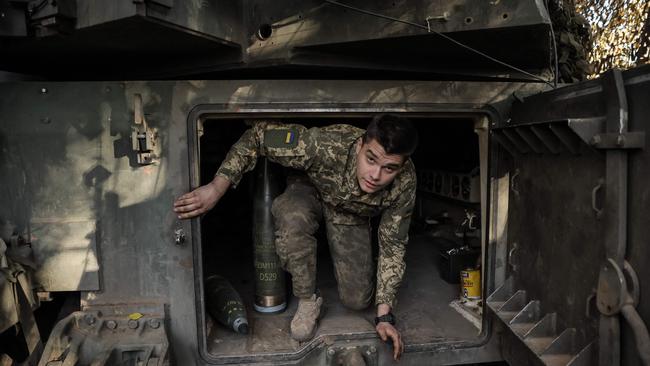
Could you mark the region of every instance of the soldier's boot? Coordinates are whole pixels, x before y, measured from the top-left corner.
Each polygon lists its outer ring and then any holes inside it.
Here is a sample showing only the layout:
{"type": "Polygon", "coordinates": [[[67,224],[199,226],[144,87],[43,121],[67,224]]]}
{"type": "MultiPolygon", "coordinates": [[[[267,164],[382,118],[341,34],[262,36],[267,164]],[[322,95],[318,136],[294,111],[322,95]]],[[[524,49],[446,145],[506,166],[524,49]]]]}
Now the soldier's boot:
{"type": "Polygon", "coordinates": [[[309,299],[300,299],[299,301],[298,308],[291,322],[291,335],[293,339],[302,342],[310,339],[314,336],[318,319],[320,315],[323,301],[322,297],[313,294],[309,299]]]}

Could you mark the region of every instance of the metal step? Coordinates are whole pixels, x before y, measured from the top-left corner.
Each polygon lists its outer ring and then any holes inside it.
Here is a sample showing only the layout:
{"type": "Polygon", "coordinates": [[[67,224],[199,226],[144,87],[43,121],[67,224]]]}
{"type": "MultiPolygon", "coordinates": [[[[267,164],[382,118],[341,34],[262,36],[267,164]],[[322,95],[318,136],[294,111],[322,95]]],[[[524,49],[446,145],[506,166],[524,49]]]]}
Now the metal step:
{"type": "Polygon", "coordinates": [[[593,342],[581,349],[577,344],[576,331],[573,327],[562,330],[557,328],[557,317],[556,313],[542,314],[540,300],[528,300],[526,291],[514,289],[512,278],[508,278],[504,283],[487,298],[487,305],[539,359],[544,365],[553,366],[585,366],[593,364],[595,347],[593,342]]]}
{"type": "Polygon", "coordinates": [[[506,302],[506,301],[512,297],[514,293],[512,276],[510,277],[487,298],[486,302],[491,309],[496,313],[497,313],[506,302]]]}
{"type": "Polygon", "coordinates": [[[564,330],[558,337],[554,339],[548,347],[541,353],[541,358],[545,365],[554,366],[566,366],[574,357],[577,353],[575,340],[576,334],[576,330],[573,328],[569,328],[564,330]]]}
{"type": "Polygon", "coordinates": [[[543,338],[550,337],[554,339],[557,335],[556,328],[556,313],[549,313],[551,314],[546,314],[526,333],[521,337],[525,341],[534,338],[543,338]]]}
{"type": "Polygon", "coordinates": [[[514,324],[511,324],[510,327],[516,335],[520,337],[532,328],[535,324],[536,323],[518,323],[514,324]]]}
{"type": "Polygon", "coordinates": [[[605,131],[605,118],[601,117],[593,118],[575,118],[571,119],[520,124],[494,128],[491,136],[512,155],[527,154],[560,154],[564,153],[579,154],[585,145],[597,145],[593,137],[605,131]]]}
{"type": "Polygon", "coordinates": [[[520,337],[529,332],[536,324],[540,319],[540,302],[537,300],[530,301],[516,316],[515,315],[509,323],[510,328],[520,337]]]}
{"type": "Polygon", "coordinates": [[[594,341],[584,348],[575,356],[573,358],[566,366],[591,366],[597,364],[596,347],[594,341]]]}
{"type": "Polygon", "coordinates": [[[528,339],[525,343],[535,354],[539,355],[552,343],[555,338],[554,335],[550,337],[535,337],[528,339]]]}
{"type": "Polygon", "coordinates": [[[550,346],[557,336],[556,327],[556,316],[555,312],[550,314],[547,314],[541,319],[527,332],[523,334],[522,338],[524,342],[535,354],[539,355],[550,346]]]}
{"type": "Polygon", "coordinates": [[[568,354],[559,354],[557,355],[545,355],[541,356],[542,362],[543,360],[544,365],[551,366],[565,366],[569,363],[573,356],[568,354]]]}

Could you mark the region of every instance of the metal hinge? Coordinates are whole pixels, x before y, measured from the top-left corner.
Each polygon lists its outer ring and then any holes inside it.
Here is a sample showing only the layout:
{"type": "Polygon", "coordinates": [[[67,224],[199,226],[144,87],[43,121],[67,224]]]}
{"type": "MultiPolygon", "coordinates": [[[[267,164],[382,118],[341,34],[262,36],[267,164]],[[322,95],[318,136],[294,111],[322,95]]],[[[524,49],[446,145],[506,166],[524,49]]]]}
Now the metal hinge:
{"type": "Polygon", "coordinates": [[[650,364],[650,336],[646,325],[635,308],[638,304],[640,292],[638,276],[630,264],[626,261],[621,269],[613,259],[609,258],[601,269],[599,279],[596,297],[598,310],[605,316],[610,316],[621,314],[628,323],[633,331],[637,346],[637,349],[644,365],[650,364]]]}

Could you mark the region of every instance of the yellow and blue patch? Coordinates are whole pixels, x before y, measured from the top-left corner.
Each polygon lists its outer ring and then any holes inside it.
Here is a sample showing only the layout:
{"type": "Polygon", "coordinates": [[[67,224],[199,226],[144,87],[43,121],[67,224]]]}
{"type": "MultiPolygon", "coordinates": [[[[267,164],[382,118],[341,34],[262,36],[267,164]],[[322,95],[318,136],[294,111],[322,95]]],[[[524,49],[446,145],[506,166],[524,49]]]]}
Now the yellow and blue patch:
{"type": "Polygon", "coordinates": [[[299,135],[297,129],[287,128],[283,128],[281,129],[276,129],[266,130],[264,134],[264,145],[268,147],[275,148],[295,148],[298,144],[298,139],[299,135]]]}
{"type": "Polygon", "coordinates": [[[285,144],[289,144],[293,142],[295,135],[295,134],[290,131],[289,131],[286,133],[285,144]]]}

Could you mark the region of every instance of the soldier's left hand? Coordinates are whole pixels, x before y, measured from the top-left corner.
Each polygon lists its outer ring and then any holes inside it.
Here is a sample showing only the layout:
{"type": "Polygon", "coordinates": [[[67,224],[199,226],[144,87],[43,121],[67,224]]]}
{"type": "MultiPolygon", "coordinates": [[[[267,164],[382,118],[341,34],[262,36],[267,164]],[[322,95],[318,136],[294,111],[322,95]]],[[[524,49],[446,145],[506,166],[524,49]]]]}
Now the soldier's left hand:
{"type": "Polygon", "coordinates": [[[393,345],[394,359],[397,360],[399,359],[404,349],[403,341],[400,333],[394,326],[387,322],[381,322],[376,325],[376,330],[381,339],[385,342],[390,339],[393,345]]]}

